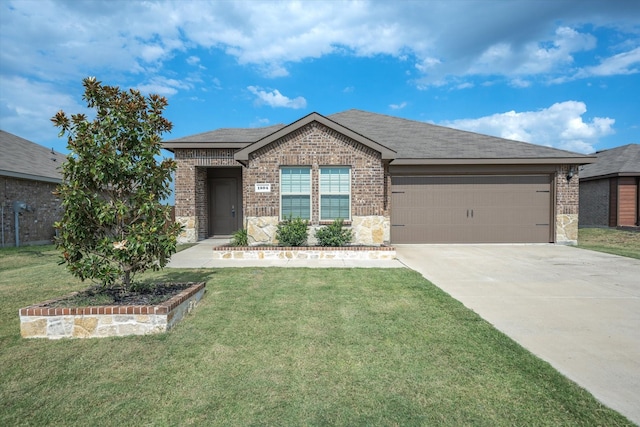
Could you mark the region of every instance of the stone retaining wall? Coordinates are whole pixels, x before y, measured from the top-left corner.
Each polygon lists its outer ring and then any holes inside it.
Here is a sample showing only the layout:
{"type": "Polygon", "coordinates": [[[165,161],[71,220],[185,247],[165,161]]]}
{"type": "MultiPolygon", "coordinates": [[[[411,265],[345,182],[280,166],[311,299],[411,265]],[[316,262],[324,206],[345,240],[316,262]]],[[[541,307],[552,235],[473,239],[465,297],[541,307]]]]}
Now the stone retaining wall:
{"type": "Polygon", "coordinates": [[[213,259],[244,259],[251,260],[262,259],[266,260],[303,259],[350,260],[392,260],[396,258],[396,250],[392,247],[284,247],[218,247],[213,249],[213,259]]]}
{"type": "Polygon", "coordinates": [[[57,300],[51,300],[19,310],[21,335],[25,338],[47,338],[51,339],[68,338],[86,338],[151,334],[165,332],[169,330],[192,310],[203,296],[205,291],[205,282],[194,284],[173,297],[164,303],[152,306],[101,306],[70,308],[53,308],[45,306],[57,300]]]}

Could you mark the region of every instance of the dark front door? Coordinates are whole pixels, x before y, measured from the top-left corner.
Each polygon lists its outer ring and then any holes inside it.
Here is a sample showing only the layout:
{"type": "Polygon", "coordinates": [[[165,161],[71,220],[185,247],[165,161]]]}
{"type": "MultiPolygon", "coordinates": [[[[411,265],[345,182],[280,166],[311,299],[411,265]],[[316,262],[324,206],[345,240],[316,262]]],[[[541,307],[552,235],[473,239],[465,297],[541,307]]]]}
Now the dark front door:
{"type": "Polygon", "coordinates": [[[210,221],[209,234],[217,236],[224,235],[229,235],[238,230],[240,222],[239,221],[241,206],[239,206],[239,179],[235,177],[218,177],[210,180],[210,221]]]}

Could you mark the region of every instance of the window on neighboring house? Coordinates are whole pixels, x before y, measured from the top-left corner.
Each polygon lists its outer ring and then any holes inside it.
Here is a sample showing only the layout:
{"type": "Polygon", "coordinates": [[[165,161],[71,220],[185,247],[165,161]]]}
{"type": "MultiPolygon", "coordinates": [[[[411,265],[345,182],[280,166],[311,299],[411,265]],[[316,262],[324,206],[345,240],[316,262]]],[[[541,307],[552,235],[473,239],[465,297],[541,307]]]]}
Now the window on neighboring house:
{"type": "Polygon", "coordinates": [[[346,220],[350,220],[350,196],[351,190],[350,167],[320,167],[320,220],[325,221],[334,220],[340,218],[346,220]]]}
{"type": "Polygon", "coordinates": [[[282,167],[280,179],[281,213],[281,220],[290,217],[311,220],[311,167],[282,167]]]}

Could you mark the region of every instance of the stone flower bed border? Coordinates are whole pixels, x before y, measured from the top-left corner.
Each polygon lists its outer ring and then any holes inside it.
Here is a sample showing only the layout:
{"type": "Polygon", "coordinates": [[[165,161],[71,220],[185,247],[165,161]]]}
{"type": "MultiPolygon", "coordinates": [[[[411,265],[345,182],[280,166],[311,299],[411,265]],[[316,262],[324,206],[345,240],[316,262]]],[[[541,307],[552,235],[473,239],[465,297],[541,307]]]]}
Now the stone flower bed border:
{"type": "Polygon", "coordinates": [[[47,338],[51,339],[68,338],[87,338],[151,334],[165,332],[170,329],[195,308],[204,295],[206,283],[200,282],[192,285],[163,303],[155,305],[137,306],[98,306],[71,308],[49,307],[45,306],[66,297],[51,300],[27,307],[19,310],[21,336],[25,338],[47,338]]]}
{"type": "Polygon", "coordinates": [[[275,260],[296,259],[342,260],[392,260],[396,258],[396,251],[394,247],[384,246],[355,246],[333,247],[288,247],[266,246],[232,247],[234,246],[222,246],[213,248],[213,259],[275,260]]]}

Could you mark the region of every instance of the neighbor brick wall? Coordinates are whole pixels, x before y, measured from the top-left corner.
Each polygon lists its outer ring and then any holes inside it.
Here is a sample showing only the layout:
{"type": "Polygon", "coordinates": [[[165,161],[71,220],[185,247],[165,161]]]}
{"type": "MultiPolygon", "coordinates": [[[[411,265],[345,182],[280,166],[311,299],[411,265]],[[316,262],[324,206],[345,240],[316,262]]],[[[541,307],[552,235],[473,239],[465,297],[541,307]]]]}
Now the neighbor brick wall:
{"type": "Polygon", "coordinates": [[[190,218],[197,219],[197,240],[207,238],[208,199],[207,188],[207,167],[240,166],[233,158],[235,150],[231,149],[175,149],[174,158],[177,163],[175,193],[175,212],[176,218],[190,218]]]}
{"type": "Polygon", "coordinates": [[[13,201],[22,201],[35,210],[31,212],[22,212],[19,218],[19,237],[21,245],[52,243],[55,235],[54,223],[60,219],[62,215],[61,200],[52,194],[58,185],[54,183],[0,176],[0,205],[4,208],[0,210],[2,214],[0,225],[0,233],[4,233],[4,246],[15,246],[15,221],[13,207],[13,201]]]}
{"type": "Polygon", "coordinates": [[[579,222],[580,226],[602,226],[607,227],[609,224],[609,193],[610,187],[608,179],[597,179],[599,180],[584,181],[580,182],[579,197],[580,195],[579,206],[580,215],[579,222]]]}
{"type": "Polygon", "coordinates": [[[351,166],[352,193],[351,208],[352,216],[388,216],[388,208],[385,202],[385,170],[380,153],[365,146],[317,122],[313,122],[250,154],[248,166],[243,172],[245,217],[279,217],[279,171],[281,166],[312,166],[312,223],[319,223],[319,166],[351,166]],[[271,183],[271,193],[258,193],[253,190],[256,183],[271,183]]]}

